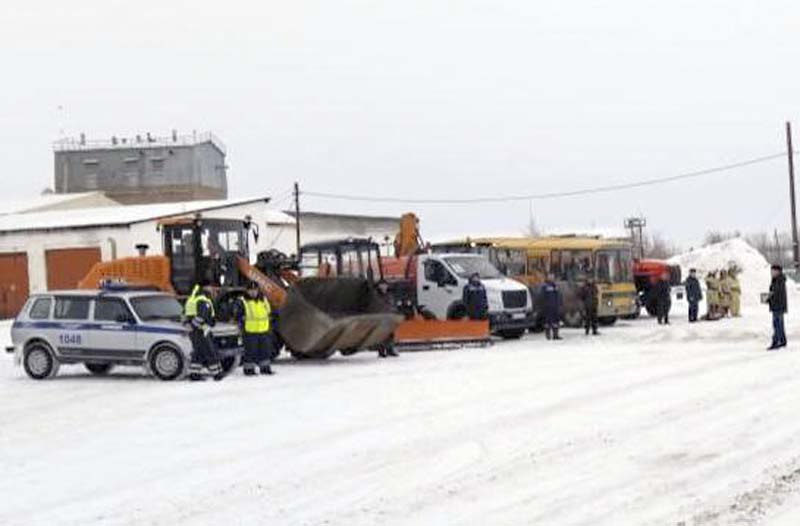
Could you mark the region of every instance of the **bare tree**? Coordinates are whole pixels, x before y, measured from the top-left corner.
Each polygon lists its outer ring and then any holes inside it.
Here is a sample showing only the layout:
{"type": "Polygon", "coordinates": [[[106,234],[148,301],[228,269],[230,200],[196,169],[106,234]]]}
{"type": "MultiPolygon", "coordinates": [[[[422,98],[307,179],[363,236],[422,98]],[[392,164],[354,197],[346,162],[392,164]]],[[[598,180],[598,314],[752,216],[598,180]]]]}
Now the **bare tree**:
{"type": "Polygon", "coordinates": [[[741,233],[738,231],[730,231],[730,232],[715,230],[710,230],[705,233],[703,246],[707,246],[713,244],[718,243],[729,240],[735,238],[741,237],[741,233]]]}
{"type": "Polygon", "coordinates": [[[644,254],[646,258],[661,259],[667,259],[679,253],[680,253],[680,248],[670,241],[665,238],[661,233],[653,233],[644,238],[644,254]]]}

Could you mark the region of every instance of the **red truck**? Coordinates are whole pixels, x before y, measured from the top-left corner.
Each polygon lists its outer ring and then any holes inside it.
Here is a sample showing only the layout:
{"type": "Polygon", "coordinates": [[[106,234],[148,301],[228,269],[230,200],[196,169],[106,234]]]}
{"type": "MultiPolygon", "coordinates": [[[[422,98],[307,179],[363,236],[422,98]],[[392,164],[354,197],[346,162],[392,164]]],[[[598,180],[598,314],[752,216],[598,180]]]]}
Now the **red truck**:
{"type": "MultiPolygon", "coordinates": [[[[655,315],[655,310],[654,299],[651,293],[653,286],[665,272],[669,274],[670,278],[670,284],[674,287],[678,287],[682,286],[681,268],[677,265],[670,265],[665,260],[651,259],[636,259],[633,264],[634,278],[639,300],[640,310],[643,306],[649,315],[655,315]]],[[[683,295],[681,288],[676,293],[678,299],[681,299],[683,295]]],[[[633,317],[638,317],[638,314],[633,317]]]]}

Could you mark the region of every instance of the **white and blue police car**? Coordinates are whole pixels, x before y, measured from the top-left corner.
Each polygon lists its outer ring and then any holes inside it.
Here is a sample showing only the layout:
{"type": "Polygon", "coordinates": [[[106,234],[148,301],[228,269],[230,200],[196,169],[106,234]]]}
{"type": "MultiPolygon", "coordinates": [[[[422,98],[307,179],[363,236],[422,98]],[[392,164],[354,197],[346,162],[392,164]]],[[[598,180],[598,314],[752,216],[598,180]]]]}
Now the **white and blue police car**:
{"type": "MultiPolygon", "coordinates": [[[[28,376],[35,379],[44,379],[54,377],[62,364],[83,364],[92,374],[105,375],[116,365],[143,366],[146,372],[162,380],[173,380],[183,377],[188,369],[192,347],[188,329],[182,322],[182,306],[174,296],[165,293],[130,289],[123,287],[98,290],[72,290],[32,294],[12,325],[11,334],[16,364],[23,367],[28,376]]],[[[242,351],[242,341],[238,327],[230,324],[216,324],[211,333],[226,372],[234,369],[239,363],[242,351]]]]}

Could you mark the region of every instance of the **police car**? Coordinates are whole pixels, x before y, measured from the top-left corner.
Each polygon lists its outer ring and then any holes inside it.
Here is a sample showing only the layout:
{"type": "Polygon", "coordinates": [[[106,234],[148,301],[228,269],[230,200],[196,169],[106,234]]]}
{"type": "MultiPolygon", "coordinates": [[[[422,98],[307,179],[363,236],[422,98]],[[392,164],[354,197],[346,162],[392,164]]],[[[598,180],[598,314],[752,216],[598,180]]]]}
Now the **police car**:
{"type": "MultiPolygon", "coordinates": [[[[182,307],[174,296],[160,292],[124,290],[76,290],[39,293],[31,296],[12,325],[11,334],[16,365],[22,365],[29,377],[36,379],[46,379],[56,375],[61,364],[83,364],[92,374],[105,375],[116,365],[143,366],[147,372],[162,380],[172,380],[182,377],[188,369],[192,347],[188,329],[182,322],[182,307]]],[[[238,328],[229,324],[217,324],[213,329],[212,334],[224,368],[228,372],[238,365],[242,351],[242,341],[238,328]]]]}

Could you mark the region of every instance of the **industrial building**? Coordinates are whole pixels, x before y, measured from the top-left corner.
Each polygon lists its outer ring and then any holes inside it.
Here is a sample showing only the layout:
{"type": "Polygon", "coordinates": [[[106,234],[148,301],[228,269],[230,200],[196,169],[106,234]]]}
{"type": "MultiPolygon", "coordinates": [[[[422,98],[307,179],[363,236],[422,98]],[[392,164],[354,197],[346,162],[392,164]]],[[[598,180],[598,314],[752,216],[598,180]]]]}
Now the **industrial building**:
{"type": "MultiPolygon", "coordinates": [[[[152,254],[162,254],[161,235],[157,227],[164,219],[201,214],[205,217],[243,219],[249,215],[261,231],[257,242],[251,239],[251,255],[267,249],[276,249],[288,254],[296,254],[295,220],[292,215],[269,207],[269,199],[265,197],[140,205],[119,205],[98,192],[66,195],[47,195],[17,203],[0,204],[0,318],[14,317],[32,292],[74,288],[96,262],[138,255],[136,244],[147,244],[152,254]]],[[[399,224],[398,217],[377,217],[307,212],[301,214],[302,243],[353,236],[371,236],[380,242],[395,235],[399,224]]]]}
{"type": "Polygon", "coordinates": [[[54,189],[57,194],[102,191],[111,199],[126,204],[138,204],[195,200],[226,199],[228,194],[225,145],[212,133],[181,135],[174,132],[168,137],[156,137],[148,134],[127,138],[112,137],[108,140],[88,141],[83,134],[77,139],[64,139],[54,143],[54,189]]]}

